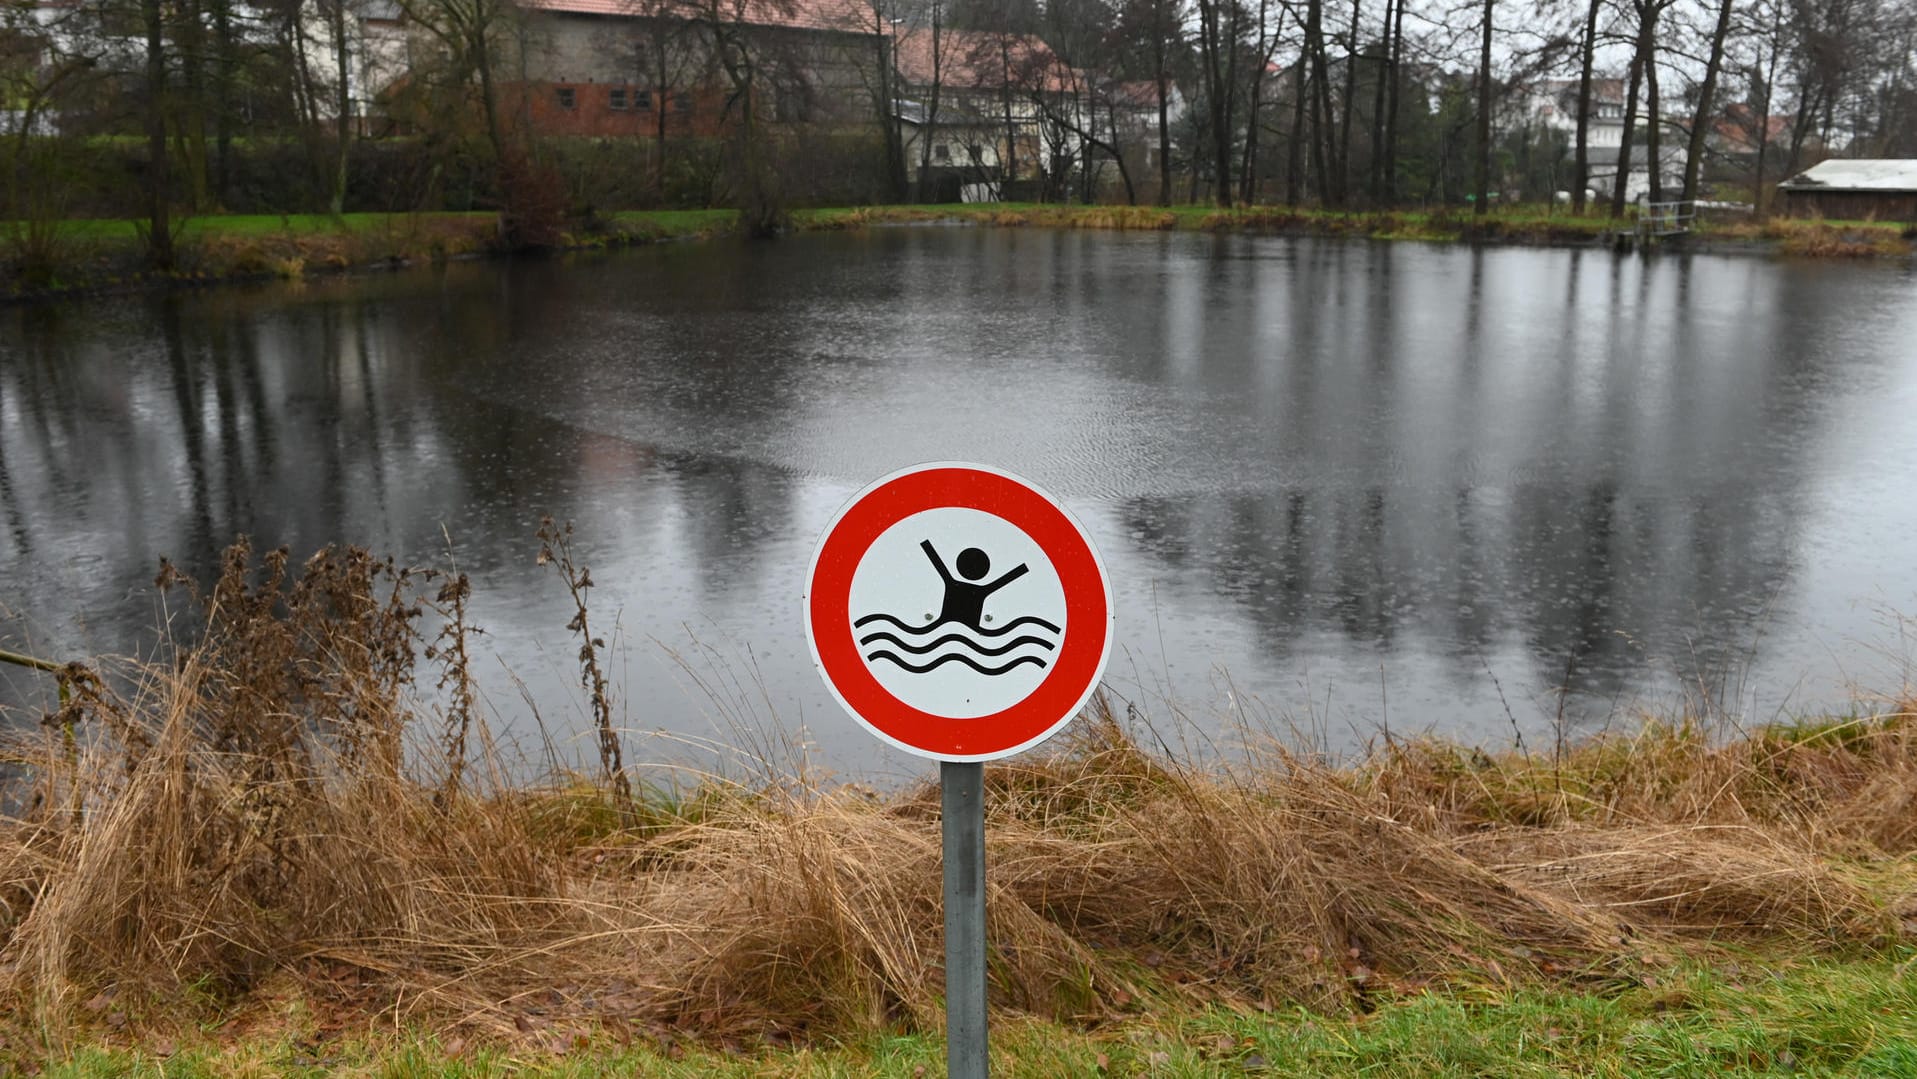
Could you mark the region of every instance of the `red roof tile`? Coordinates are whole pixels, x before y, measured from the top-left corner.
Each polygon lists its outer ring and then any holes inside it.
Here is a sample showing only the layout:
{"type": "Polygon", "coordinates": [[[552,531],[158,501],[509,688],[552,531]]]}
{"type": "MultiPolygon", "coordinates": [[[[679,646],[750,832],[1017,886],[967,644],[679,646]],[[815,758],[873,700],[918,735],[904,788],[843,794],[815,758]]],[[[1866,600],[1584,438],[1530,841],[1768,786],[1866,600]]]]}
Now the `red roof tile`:
{"type": "MultiPolygon", "coordinates": [[[[938,79],[943,87],[958,89],[999,89],[1008,83],[1021,89],[1042,83],[1044,89],[1055,92],[1067,89],[1071,71],[1041,39],[1033,36],[945,29],[939,35],[938,79]]],[[[930,29],[921,29],[898,39],[897,64],[905,83],[920,87],[930,86],[934,79],[933,44],[930,29]]]]}
{"type": "Polygon", "coordinates": [[[673,0],[518,0],[522,7],[532,10],[634,18],[669,18],[699,21],[710,21],[850,33],[877,33],[878,21],[870,4],[857,0],[673,0]]]}

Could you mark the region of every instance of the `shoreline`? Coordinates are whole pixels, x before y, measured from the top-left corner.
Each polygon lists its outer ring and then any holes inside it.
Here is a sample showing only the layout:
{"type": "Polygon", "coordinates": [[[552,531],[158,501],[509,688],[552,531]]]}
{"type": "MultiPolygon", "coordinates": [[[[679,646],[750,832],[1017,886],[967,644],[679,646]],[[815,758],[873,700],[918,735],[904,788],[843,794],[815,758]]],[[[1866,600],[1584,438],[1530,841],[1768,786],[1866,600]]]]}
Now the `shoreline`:
{"type": "MultiPolygon", "coordinates": [[[[357,548],[329,548],[303,563],[236,543],[211,589],[162,573],[206,611],[206,631],[161,660],[59,667],[71,694],[40,725],[0,735],[0,1072],[83,1047],[110,1059],[234,1051],[299,1064],[361,1053],[370,1038],[438,1058],[594,1059],[741,1060],[810,1075],[847,1047],[892,1041],[934,1055],[942,1010],[939,790],[932,780],[885,792],[760,752],[742,780],[703,775],[662,787],[622,760],[608,704],[599,764],[519,782],[502,771],[471,677],[468,578],[394,567],[357,548]]],[[[1606,1009],[1690,1022],[1709,1038],[1830,1067],[1884,1065],[1885,1041],[1917,1048],[1917,896],[1917,701],[1906,695],[1841,714],[1743,730],[1722,717],[1648,717],[1638,729],[1526,751],[1419,736],[1336,761],[1293,750],[1248,727],[1229,753],[1178,756],[1175,712],[1163,734],[1100,695],[1048,746],[985,767],[995,1027],[1039,1032],[1012,1052],[1056,1041],[1087,1060],[1146,1037],[1133,1074],[1206,1044],[1194,1067],[1294,1056],[1334,1064],[1337,1044],[1387,1016],[1409,1028],[1389,1049],[1411,1075],[1438,1074],[1415,1044],[1514,1036],[1452,1074],[1504,1074],[1529,1051],[1559,1063],[1641,1059],[1645,1040],[1630,1020],[1563,1038],[1606,1009]],[[1830,1012],[1828,977],[1844,980],[1841,1041],[1800,1037],[1807,1013],[1830,1012]],[[1778,1027],[1752,1042],[1747,1005],[1778,1027]]],[[[554,538],[560,583],[585,572],[554,538]]],[[[578,620],[554,646],[569,651],[587,620],[577,593],[578,620]]],[[[598,671],[597,642],[580,649],[582,673],[598,671]]]]}
{"type": "MultiPolygon", "coordinates": [[[[164,275],[143,269],[131,221],[80,221],[59,226],[31,269],[18,255],[0,263],[0,304],[25,305],[75,298],[405,270],[462,260],[579,252],[740,235],[734,210],[620,212],[573,226],[548,247],[512,249],[502,242],[498,217],[489,213],[301,215],[266,217],[192,219],[181,236],[182,267],[164,275]]],[[[1615,222],[1596,216],[1577,217],[1518,209],[1477,219],[1466,214],[1388,211],[1348,213],[1263,206],[1236,208],[970,204],[793,210],[789,230],[796,233],[907,225],[1197,232],[1626,251],[1615,222]]],[[[1909,259],[1917,249],[1917,225],[1773,219],[1767,222],[1706,223],[1691,235],[1647,244],[1642,253],[1749,255],[1768,258],[1909,259]]]]}

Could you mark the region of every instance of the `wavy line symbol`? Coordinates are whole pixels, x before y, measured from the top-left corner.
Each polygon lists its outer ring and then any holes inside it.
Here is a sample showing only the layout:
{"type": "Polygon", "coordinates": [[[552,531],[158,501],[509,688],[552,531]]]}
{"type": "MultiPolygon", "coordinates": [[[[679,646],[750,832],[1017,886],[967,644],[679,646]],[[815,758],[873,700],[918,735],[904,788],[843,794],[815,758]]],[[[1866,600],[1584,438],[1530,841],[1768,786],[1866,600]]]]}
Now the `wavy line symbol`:
{"type": "Polygon", "coordinates": [[[860,638],[858,642],[862,645],[884,642],[896,645],[905,651],[918,655],[928,654],[940,646],[949,643],[968,645],[979,654],[994,657],[1003,655],[1027,644],[1036,645],[1049,651],[1057,647],[1054,643],[1038,636],[1026,635],[997,647],[984,647],[957,633],[949,633],[923,645],[914,645],[890,632],[879,632],[860,638]]]}
{"type": "Polygon", "coordinates": [[[921,674],[951,663],[960,663],[984,675],[998,676],[1023,666],[1047,667],[1046,657],[1027,651],[1004,662],[993,662],[1024,649],[1039,649],[1054,653],[1062,627],[1038,616],[1023,616],[992,629],[976,628],[950,618],[938,618],[922,625],[910,624],[890,614],[876,613],[854,620],[854,628],[875,628],[858,639],[859,646],[872,649],[863,656],[870,663],[885,661],[911,673],[921,674]],[[1021,628],[1028,631],[1006,640],[1001,640],[1021,628]],[[908,657],[934,657],[917,662],[908,657]]]}
{"type": "MultiPolygon", "coordinates": [[[[874,622],[890,623],[906,633],[914,635],[924,635],[946,624],[961,624],[949,619],[937,619],[922,626],[913,626],[889,614],[877,613],[858,618],[853,624],[855,629],[874,622]]],[[[1023,616],[1002,626],[991,629],[963,627],[978,635],[993,638],[1001,636],[1021,626],[1036,624],[1056,634],[1061,632],[1061,627],[1047,620],[1033,616],[1023,616]]]]}
{"type": "Polygon", "coordinates": [[[864,657],[871,663],[881,659],[887,660],[912,673],[924,673],[948,663],[960,663],[988,676],[1000,675],[1026,664],[1045,666],[1045,661],[1037,656],[1028,655],[1019,657],[1001,666],[989,667],[979,663],[963,653],[947,653],[923,665],[911,663],[889,651],[879,650],[864,657]]]}

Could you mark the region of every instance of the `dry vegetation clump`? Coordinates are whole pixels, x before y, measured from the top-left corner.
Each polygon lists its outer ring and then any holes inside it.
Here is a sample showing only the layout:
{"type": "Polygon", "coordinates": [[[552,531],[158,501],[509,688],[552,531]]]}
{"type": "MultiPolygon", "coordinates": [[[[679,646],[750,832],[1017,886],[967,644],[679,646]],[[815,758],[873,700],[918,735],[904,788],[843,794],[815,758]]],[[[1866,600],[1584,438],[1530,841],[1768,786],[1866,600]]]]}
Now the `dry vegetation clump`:
{"type": "Polygon", "coordinates": [[[1177,216],[1169,210],[1150,206],[1105,205],[1079,209],[1070,220],[1071,227],[1084,228],[1126,230],[1167,231],[1177,228],[1177,216]]]}
{"type": "Polygon", "coordinates": [[[1200,219],[1198,229],[1216,232],[1246,231],[1281,232],[1289,231],[1326,232],[1340,231],[1341,218],[1330,215],[1313,214],[1287,207],[1262,205],[1255,205],[1210,213],[1200,219]]]}
{"type": "MultiPolygon", "coordinates": [[[[557,777],[547,786],[508,783],[465,692],[468,582],[329,548],[295,571],[283,549],[258,559],[241,543],[204,596],[166,569],[205,608],[205,631],[168,665],[76,682],[72,703],[7,748],[24,768],[0,821],[0,1011],[39,1016],[43,1032],[96,1021],[95,1001],[166,1001],[188,985],[230,1012],[268,994],[297,993],[342,1015],[484,1029],[506,1039],[562,1037],[591,1026],[778,1040],[939,1023],[942,960],[937,789],[882,794],[793,783],[617,794],[612,775],[557,777]],[[421,661],[438,677],[421,703],[421,661]]],[[[1377,995],[1425,984],[1628,979],[1680,952],[1707,955],[1721,943],[1793,949],[1866,946],[1917,927],[1908,853],[1916,846],[1917,750],[1907,712],[1716,740],[1692,724],[1662,725],[1541,756],[1491,755],[1438,742],[1391,743],[1366,760],[1339,765],[1270,748],[1203,765],[1148,749],[1101,703],[1057,747],[987,769],[991,973],[997,1006],[1085,1022],[1168,1000],[1363,1008],[1377,995]]]]}
{"type": "Polygon", "coordinates": [[[0,887],[10,898],[0,958],[0,991],[56,1015],[82,990],[142,985],[163,993],[189,982],[221,995],[242,995],[268,975],[311,960],[334,960],[380,972],[392,999],[521,984],[536,975],[531,951],[567,934],[577,920],[558,897],[562,878],[526,835],[520,819],[469,800],[435,807],[430,790],[402,774],[402,694],[414,662],[409,574],[352,549],[322,551],[288,584],[285,550],[270,552],[256,573],[244,543],[231,549],[221,580],[206,596],[205,636],[171,667],[135,669],[125,701],[102,697],[52,716],[41,744],[16,746],[13,756],[39,765],[10,800],[25,810],[0,833],[0,887]]]}
{"type": "Polygon", "coordinates": [[[1712,222],[1707,230],[1711,236],[1741,240],[1774,243],[1779,253],[1792,256],[1856,258],[1909,256],[1914,249],[1908,229],[1893,222],[1837,222],[1816,218],[1794,218],[1774,216],[1761,221],[1751,220],[1729,223],[1712,222]]]}
{"type": "Polygon", "coordinates": [[[289,227],[261,233],[232,232],[189,233],[181,239],[177,277],[200,279],[223,279],[241,277],[275,277],[293,279],[363,267],[441,260],[496,249],[503,243],[498,224],[490,218],[423,215],[392,215],[376,227],[361,229],[300,230],[289,227]]]}

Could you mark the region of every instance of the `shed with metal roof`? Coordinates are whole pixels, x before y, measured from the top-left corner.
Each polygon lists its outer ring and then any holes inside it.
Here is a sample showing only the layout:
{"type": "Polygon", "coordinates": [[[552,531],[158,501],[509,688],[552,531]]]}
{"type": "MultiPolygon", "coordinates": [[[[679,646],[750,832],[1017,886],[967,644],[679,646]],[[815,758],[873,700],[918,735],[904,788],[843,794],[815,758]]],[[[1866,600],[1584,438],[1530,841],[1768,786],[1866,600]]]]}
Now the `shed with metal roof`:
{"type": "Polygon", "coordinates": [[[1917,159],[1832,159],[1819,164],[1778,185],[1788,216],[1851,220],[1917,220],[1917,159]]]}

